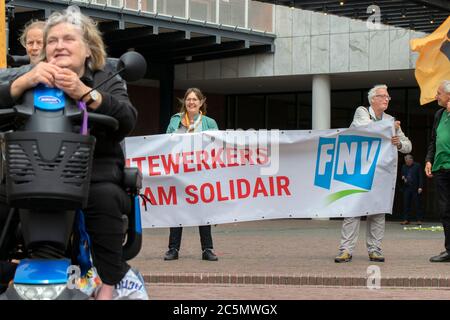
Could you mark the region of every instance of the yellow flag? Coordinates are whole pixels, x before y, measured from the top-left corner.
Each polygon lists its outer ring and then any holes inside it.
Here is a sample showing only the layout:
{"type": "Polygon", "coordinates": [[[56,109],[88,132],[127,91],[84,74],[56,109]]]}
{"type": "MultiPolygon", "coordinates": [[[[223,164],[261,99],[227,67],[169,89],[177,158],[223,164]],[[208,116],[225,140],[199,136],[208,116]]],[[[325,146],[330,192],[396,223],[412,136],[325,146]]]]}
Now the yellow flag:
{"type": "Polygon", "coordinates": [[[415,76],[421,90],[420,103],[422,105],[435,100],[436,91],[443,80],[450,80],[450,44],[449,40],[450,30],[450,15],[440,27],[431,34],[423,38],[410,40],[411,49],[418,52],[419,56],[416,62],[415,76]]]}
{"type": "Polygon", "coordinates": [[[0,0],[0,68],[6,68],[6,56],[7,52],[6,43],[6,23],[5,18],[6,20],[5,13],[5,0],[0,0]]]}

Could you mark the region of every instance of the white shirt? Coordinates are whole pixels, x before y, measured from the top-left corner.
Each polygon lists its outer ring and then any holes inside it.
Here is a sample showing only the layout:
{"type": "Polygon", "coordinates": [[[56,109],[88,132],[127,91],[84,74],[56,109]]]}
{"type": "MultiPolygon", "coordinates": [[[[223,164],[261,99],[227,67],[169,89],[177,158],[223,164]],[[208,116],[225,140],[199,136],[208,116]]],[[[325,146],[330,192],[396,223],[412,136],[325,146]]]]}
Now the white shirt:
{"type": "MultiPolygon", "coordinates": [[[[365,106],[361,106],[356,109],[352,123],[350,127],[356,127],[366,125],[376,120],[375,112],[371,106],[369,107],[369,111],[365,106]]],[[[396,131],[396,135],[400,138],[401,146],[402,147],[398,150],[402,153],[410,153],[412,149],[412,143],[410,141],[399,127],[396,131]]],[[[386,119],[392,119],[393,117],[388,114],[383,112],[381,119],[385,120],[386,119]]]]}

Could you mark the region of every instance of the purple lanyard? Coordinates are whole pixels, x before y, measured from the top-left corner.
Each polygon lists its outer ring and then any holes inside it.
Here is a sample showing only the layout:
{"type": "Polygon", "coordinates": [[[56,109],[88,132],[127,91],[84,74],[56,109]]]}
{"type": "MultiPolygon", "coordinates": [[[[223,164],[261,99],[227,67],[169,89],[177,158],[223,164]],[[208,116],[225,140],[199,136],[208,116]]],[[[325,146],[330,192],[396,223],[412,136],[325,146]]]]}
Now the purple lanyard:
{"type": "Polygon", "coordinates": [[[87,130],[88,114],[87,110],[86,103],[82,101],[79,101],[78,103],[78,107],[83,113],[83,118],[82,125],[80,131],[80,132],[82,135],[86,135],[88,134],[87,130]]]}

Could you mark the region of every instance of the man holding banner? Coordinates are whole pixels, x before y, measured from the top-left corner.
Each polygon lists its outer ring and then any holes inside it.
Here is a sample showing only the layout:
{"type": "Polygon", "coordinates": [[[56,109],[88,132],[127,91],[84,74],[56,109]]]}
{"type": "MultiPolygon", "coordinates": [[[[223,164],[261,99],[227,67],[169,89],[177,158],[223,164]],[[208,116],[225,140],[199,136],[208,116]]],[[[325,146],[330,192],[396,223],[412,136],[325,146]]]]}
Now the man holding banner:
{"type": "Polygon", "coordinates": [[[434,121],[431,138],[426,158],[425,172],[428,178],[435,176],[438,196],[438,206],[440,213],[441,220],[443,225],[445,238],[445,251],[436,256],[430,257],[430,262],[450,262],[450,133],[450,80],[445,80],[440,85],[437,91],[436,98],[438,103],[442,108],[435,113],[434,121]]]}
{"type": "MultiPolygon", "coordinates": [[[[388,93],[386,85],[376,85],[368,92],[368,98],[370,105],[368,108],[361,106],[356,109],[353,121],[351,125],[356,127],[366,125],[370,123],[384,119],[392,119],[392,117],[384,112],[388,107],[389,102],[391,98],[388,93]]],[[[385,261],[381,248],[381,243],[384,235],[385,223],[385,213],[380,213],[367,216],[367,221],[366,242],[370,261],[383,262],[385,261]]],[[[341,231],[341,239],[339,253],[335,258],[335,263],[350,262],[352,258],[352,254],[357,242],[359,231],[360,221],[360,217],[348,217],[344,219],[341,231]]],[[[392,144],[397,146],[398,151],[405,153],[409,153],[412,148],[411,142],[402,131],[400,125],[400,121],[395,121],[395,134],[391,140],[392,144]]]]}

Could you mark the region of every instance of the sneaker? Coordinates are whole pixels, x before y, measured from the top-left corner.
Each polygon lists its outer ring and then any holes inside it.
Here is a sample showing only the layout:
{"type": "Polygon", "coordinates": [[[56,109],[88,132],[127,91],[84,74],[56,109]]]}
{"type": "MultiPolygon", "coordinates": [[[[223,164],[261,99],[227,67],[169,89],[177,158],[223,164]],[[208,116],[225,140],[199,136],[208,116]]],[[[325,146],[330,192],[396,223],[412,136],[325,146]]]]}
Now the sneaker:
{"type": "Polygon", "coordinates": [[[407,225],[411,223],[407,220],[405,220],[400,223],[402,225],[407,225]]]}
{"type": "Polygon", "coordinates": [[[174,248],[171,248],[165,253],[164,260],[168,261],[173,260],[177,260],[179,255],[178,252],[178,250],[174,248]]]}
{"type": "Polygon", "coordinates": [[[344,250],[337,255],[334,260],[336,263],[349,262],[352,260],[352,256],[349,252],[344,250]]]}
{"type": "Polygon", "coordinates": [[[202,254],[202,260],[213,261],[217,261],[218,259],[218,257],[213,253],[212,249],[205,249],[202,254]]]}
{"type": "Polygon", "coordinates": [[[369,253],[369,257],[370,261],[379,262],[383,262],[385,261],[385,257],[380,253],[376,251],[374,251],[369,253]]]}

